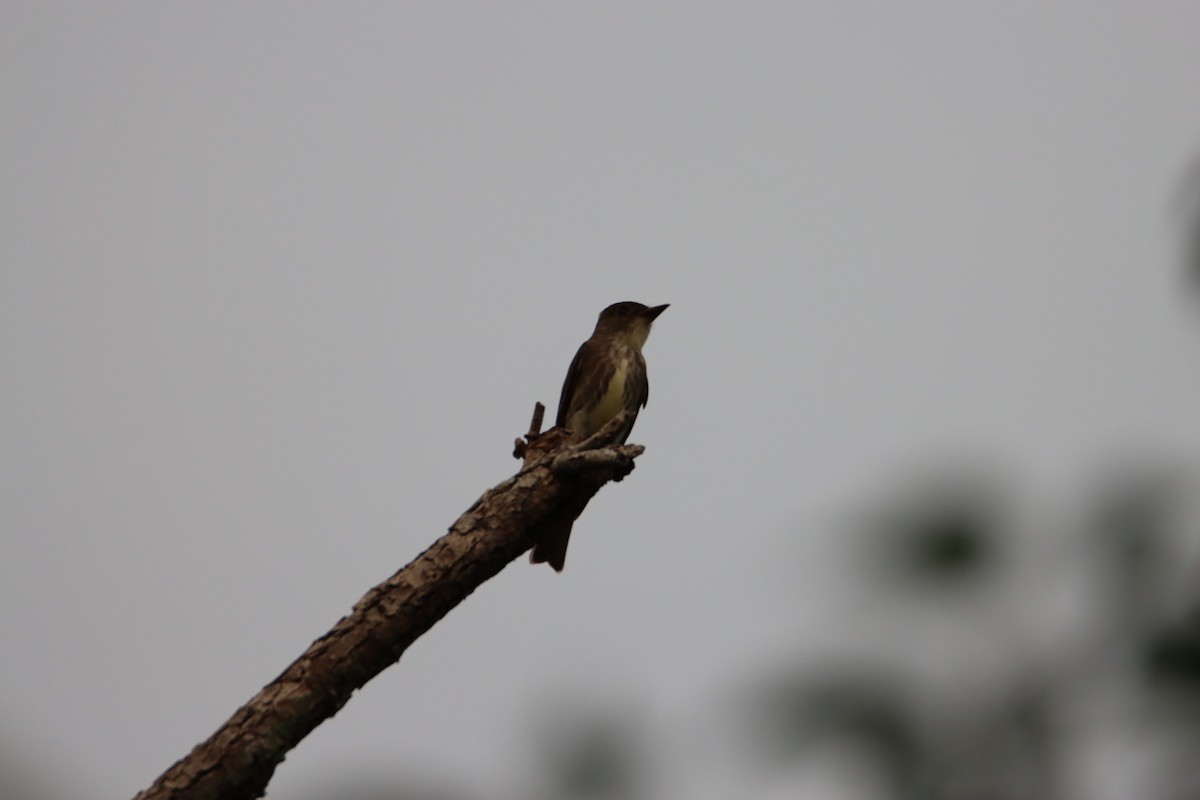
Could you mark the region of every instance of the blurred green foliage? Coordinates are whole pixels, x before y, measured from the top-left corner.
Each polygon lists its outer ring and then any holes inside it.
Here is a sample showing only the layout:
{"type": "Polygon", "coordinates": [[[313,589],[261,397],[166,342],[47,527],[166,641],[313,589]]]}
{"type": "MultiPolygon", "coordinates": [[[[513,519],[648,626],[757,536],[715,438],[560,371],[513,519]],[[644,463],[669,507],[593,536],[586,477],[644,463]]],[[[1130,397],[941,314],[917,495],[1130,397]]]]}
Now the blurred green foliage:
{"type": "MultiPolygon", "coordinates": [[[[930,670],[919,660],[889,657],[884,646],[874,659],[831,654],[826,663],[782,665],[772,677],[749,679],[740,711],[728,717],[731,729],[744,724],[750,735],[741,739],[763,775],[812,764],[835,748],[844,754],[837,762],[859,764],[853,786],[872,785],[869,796],[910,800],[1052,800],[1084,796],[1109,771],[1120,779],[1105,797],[1172,800],[1200,796],[1200,776],[1188,762],[1200,748],[1200,587],[1191,586],[1187,558],[1199,522],[1182,512],[1198,485],[1176,470],[1135,471],[1098,488],[1080,530],[1038,530],[1024,537],[1013,521],[1019,518],[993,480],[963,480],[962,473],[899,493],[859,525],[860,587],[917,627],[923,615],[933,615],[935,626],[956,618],[968,628],[993,626],[999,640],[1040,621],[1043,605],[1068,585],[1089,601],[1068,629],[1014,654],[1012,665],[983,680],[968,670],[930,670]],[[1137,741],[1127,757],[1098,773],[1084,773],[1077,765],[1105,753],[1097,741],[1137,741]],[[1022,575],[1021,562],[1036,564],[1037,581],[1022,575]],[[1044,553],[1021,552],[1048,540],[1057,543],[1044,553]]],[[[560,755],[557,797],[648,797],[630,765],[640,762],[614,719],[588,732],[595,722],[579,718],[580,733],[560,755]]],[[[955,626],[941,635],[952,640],[962,630],[955,626]]]]}

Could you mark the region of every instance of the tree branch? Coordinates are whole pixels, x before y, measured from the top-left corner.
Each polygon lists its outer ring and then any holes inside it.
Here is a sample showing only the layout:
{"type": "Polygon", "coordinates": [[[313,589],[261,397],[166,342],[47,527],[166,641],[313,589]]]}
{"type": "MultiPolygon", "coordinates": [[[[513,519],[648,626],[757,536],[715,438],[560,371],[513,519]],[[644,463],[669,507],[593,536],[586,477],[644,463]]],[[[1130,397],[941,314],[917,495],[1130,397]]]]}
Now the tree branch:
{"type": "Polygon", "coordinates": [[[630,474],[642,446],[612,444],[625,421],[620,416],[587,441],[574,441],[558,428],[540,435],[540,415],[536,413],[527,446],[518,448],[526,462],[518,473],[484,493],[438,540],[392,577],[368,591],[342,619],[187,756],[174,764],[134,800],[261,798],[275,769],[289,750],[348,701],[352,693],[399,659],[404,650],[479,586],[536,543],[541,533],[569,518],[573,521],[603,484],[630,474]]]}

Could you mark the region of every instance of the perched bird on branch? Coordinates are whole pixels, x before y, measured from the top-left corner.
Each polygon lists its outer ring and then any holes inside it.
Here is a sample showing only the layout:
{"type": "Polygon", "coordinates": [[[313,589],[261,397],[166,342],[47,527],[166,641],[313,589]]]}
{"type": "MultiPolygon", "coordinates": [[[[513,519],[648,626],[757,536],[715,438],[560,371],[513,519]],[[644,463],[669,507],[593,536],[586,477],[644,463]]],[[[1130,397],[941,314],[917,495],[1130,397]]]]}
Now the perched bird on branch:
{"type": "MultiPolygon", "coordinates": [[[[631,411],[628,424],[618,437],[618,443],[624,443],[631,431],[639,410],[647,404],[649,392],[646,364],[641,351],[654,321],[669,305],[649,307],[637,302],[618,302],[600,312],[594,332],[580,347],[571,364],[564,382],[555,424],[570,431],[576,438],[590,437],[622,411],[631,411]]],[[[532,550],[531,563],[548,562],[557,572],[563,569],[572,523],[568,522],[545,535],[532,550]]]]}

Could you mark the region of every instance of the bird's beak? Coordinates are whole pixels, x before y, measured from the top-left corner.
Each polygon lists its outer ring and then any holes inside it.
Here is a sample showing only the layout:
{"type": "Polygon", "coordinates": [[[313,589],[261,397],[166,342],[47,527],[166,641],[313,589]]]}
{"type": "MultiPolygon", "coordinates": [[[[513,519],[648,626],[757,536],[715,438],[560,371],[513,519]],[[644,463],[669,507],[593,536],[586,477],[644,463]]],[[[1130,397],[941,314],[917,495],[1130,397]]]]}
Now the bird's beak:
{"type": "Polygon", "coordinates": [[[657,318],[660,314],[668,308],[670,304],[664,304],[659,306],[649,308],[647,314],[648,319],[652,321],[657,318]]]}

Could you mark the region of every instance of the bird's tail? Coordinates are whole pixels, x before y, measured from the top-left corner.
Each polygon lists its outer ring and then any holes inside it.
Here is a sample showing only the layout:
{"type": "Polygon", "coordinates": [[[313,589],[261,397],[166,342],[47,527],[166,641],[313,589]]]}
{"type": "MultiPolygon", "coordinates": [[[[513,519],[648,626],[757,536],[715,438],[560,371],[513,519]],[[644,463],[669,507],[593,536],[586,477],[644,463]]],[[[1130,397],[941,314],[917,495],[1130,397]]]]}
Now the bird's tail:
{"type": "Polygon", "coordinates": [[[548,563],[557,572],[561,572],[564,568],[567,549],[574,520],[567,520],[546,532],[531,551],[531,563],[535,564],[544,562],[548,563]]]}

